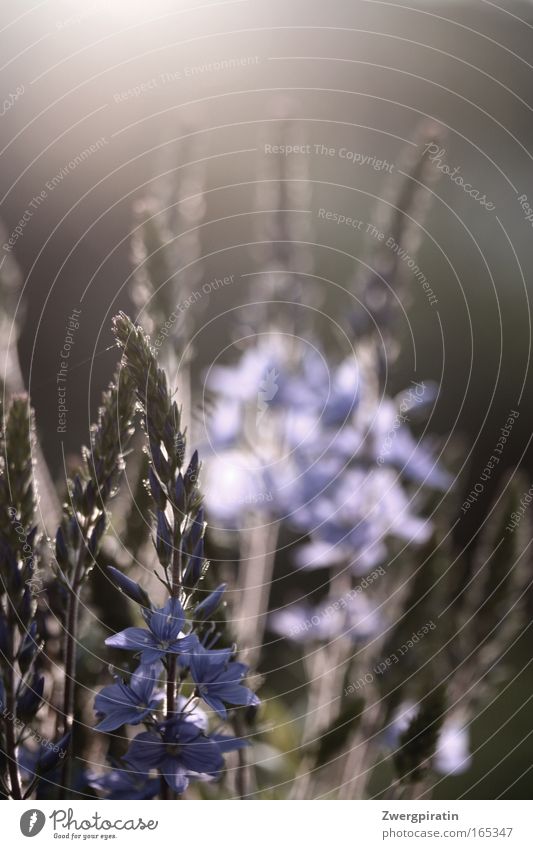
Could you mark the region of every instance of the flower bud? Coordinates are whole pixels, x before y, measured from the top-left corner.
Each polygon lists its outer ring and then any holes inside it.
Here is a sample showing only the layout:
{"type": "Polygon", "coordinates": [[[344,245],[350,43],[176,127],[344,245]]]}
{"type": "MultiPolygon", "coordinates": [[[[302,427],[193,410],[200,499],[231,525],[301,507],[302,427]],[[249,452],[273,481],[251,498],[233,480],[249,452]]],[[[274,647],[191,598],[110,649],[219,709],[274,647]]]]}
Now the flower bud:
{"type": "Polygon", "coordinates": [[[198,452],[196,449],[193,454],[188,467],[185,473],[184,480],[186,491],[188,495],[195,487],[198,481],[199,467],[199,459],[198,452]]]}
{"type": "Polygon", "coordinates": [[[181,474],[178,474],[175,484],[174,493],[174,506],[180,515],[180,518],[183,518],[186,508],[186,493],[184,480],[181,474]]]}
{"type": "Polygon", "coordinates": [[[56,539],[55,550],[57,563],[62,569],[66,569],[69,567],[70,563],[68,551],[66,544],[62,527],[59,527],[56,534],[56,539]]]}
{"type": "Polygon", "coordinates": [[[171,529],[165,514],[162,510],[157,510],[157,524],[156,549],[160,562],[165,567],[169,565],[172,555],[172,550],[171,529]]]}
{"type": "Polygon", "coordinates": [[[46,747],[40,754],[37,765],[37,771],[42,774],[48,772],[58,764],[59,760],[63,758],[67,752],[71,734],[71,732],[67,732],[53,747],[46,747]]]}
{"type": "Polygon", "coordinates": [[[83,511],[85,516],[92,516],[93,513],[96,506],[97,492],[93,480],[89,480],[85,489],[84,497],[83,502],[84,507],[83,511]]]}
{"type": "Polygon", "coordinates": [[[28,670],[33,659],[39,648],[38,644],[36,640],[37,634],[37,624],[34,620],[31,625],[23,640],[19,650],[18,659],[20,669],[23,674],[28,670]]]}
{"type": "Polygon", "coordinates": [[[194,587],[198,582],[202,575],[202,570],[204,562],[204,542],[202,537],[198,541],[194,550],[189,556],[187,565],[184,571],[183,582],[185,586],[194,587]]]}
{"type": "Polygon", "coordinates": [[[9,641],[9,632],[7,623],[5,619],[3,611],[0,611],[0,654],[8,657],[9,641]]]}
{"type": "Polygon", "coordinates": [[[217,609],[228,584],[224,583],[220,585],[201,602],[196,606],[194,613],[194,619],[208,619],[217,609]]]}
{"type": "Polygon", "coordinates": [[[204,517],[204,511],[201,506],[188,531],[186,544],[189,551],[196,549],[198,543],[203,535],[205,526],[204,517]]]}
{"type": "MultiPolygon", "coordinates": [[[[33,606],[32,593],[30,587],[26,586],[20,603],[18,607],[18,626],[24,633],[32,617],[33,611],[33,606]]],[[[30,576],[31,578],[31,571],[30,576]]]]}
{"type": "Polygon", "coordinates": [[[108,565],[107,570],[114,584],[127,596],[142,607],[147,608],[151,608],[151,602],[149,596],[141,586],[114,567],[108,565]]]}
{"type": "Polygon", "coordinates": [[[19,716],[24,719],[29,719],[34,717],[41,703],[44,690],[44,685],[45,681],[44,677],[36,673],[33,677],[31,685],[26,684],[23,689],[17,700],[17,711],[19,716]]]}
{"type": "Polygon", "coordinates": [[[150,490],[153,498],[158,507],[162,510],[165,510],[167,499],[157,476],[152,467],[149,468],[149,478],[150,490]]]}
{"type": "Polygon", "coordinates": [[[107,520],[105,513],[101,513],[89,538],[88,547],[90,553],[93,558],[96,556],[101,540],[106,528],[107,520]]]}
{"type": "Polygon", "coordinates": [[[71,496],[73,505],[76,511],[85,515],[84,493],[84,489],[79,475],[76,475],[73,486],[71,496]]]}

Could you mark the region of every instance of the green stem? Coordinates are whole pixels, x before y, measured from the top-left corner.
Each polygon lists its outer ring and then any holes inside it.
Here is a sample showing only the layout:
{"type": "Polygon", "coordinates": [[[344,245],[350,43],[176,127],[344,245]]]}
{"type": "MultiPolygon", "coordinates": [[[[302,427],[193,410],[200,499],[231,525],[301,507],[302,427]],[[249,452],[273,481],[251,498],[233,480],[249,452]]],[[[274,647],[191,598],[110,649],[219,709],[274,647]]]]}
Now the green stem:
{"type": "Polygon", "coordinates": [[[76,636],[79,607],[79,598],[73,588],[69,596],[67,614],[65,645],[65,685],[63,705],[63,721],[62,734],[71,733],[68,748],[63,764],[60,794],[60,798],[66,798],[66,792],[70,785],[73,744],[73,737],[75,694],[76,650],[76,636]]]}
{"type": "Polygon", "coordinates": [[[85,561],[85,542],[88,532],[89,519],[85,521],[85,525],[81,532],[81,543],[78,558],[70,588],[67,611],[65,642],[65,683],[63,703],[63,721],[62,734],[71,733],[67,751],[63,763],[60,793],[60,798],[64,800],[71,783],[74,727],[75,693],[77,634],[79,611],[79,594],[81,590],[85,561]]]}
{"type": "Polygon", "coordinates": [[[5,683],[6,697],[5,729],[6,735],[6,752],[11,789],[11,797],[18,800],[22,799],[21,787],[17,761],[16,749],[15,730],[16,708],[13,639],[14,628],[11,614],[9,617],[9,627],[10,633],[7,662],[6,679],[5,683]]]}
{"type": "MultiPolygon", "coordinates": [[[[166,720],[171,719],[176,710],[176,656],[170,653],[167,657],[166,707],[166,720]]],[[[176,536],[180,536],[174,533],[174,549],[172,561],[171,587],[172,591],[172,597],[178,598],[181,590],[181,546],[180,541],[176,541],[176,536]]],[[[165,779],[161,776],[161,799],[167,799],[171,798],[170,789],[165,779]]],[[[179,521],[176,510],[174,512],[174,525],[175,529],[179,527],[179,521]]]]}

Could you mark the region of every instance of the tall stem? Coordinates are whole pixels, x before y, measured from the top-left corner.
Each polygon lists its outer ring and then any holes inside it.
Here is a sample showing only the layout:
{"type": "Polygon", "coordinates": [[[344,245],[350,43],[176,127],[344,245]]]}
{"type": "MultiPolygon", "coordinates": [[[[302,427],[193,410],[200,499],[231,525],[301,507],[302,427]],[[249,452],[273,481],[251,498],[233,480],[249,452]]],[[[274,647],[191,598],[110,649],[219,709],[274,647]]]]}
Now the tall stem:
{"type": "MultiPolygon", "coordinates": [[[[261,650],[266,621],[279,532],[279,522],[266,520],[265,524],[257,525],[244,535],[240,565],[239,585],[242,591],[241,604],[242,615],[237,624],[237,637],[244,650],[246,661],[252,668],[256,666],[261,650]]],[[[252,522],[259,517],[252,515],[252,522]]]]}
{"type": "Polygon", "coordinates": [[[349,748],[343,767],[338,794],[338,799],[363,799],[366,788],[370,779],[372,766],[377,754],[375,745],[379,729],[382,724],[382,704],[378,693],[373,694],[374,701],[366,709],[359,728],[351,737],[348,744],[349,748]]]}
{"type": "Polygon", "coordinates": [[[167,719],[170,719],[175,712],[175,698],[176,676],[176,659],[175,655],[168,655],[167,685],[166,690],[166,711],[167,719]]]}
{"type": "Polygon", "coordinates": [[[6,695],[5,727],[6,737],[6,751],[12,799],[22,799],[21,785],[18,770],[15,733],[16,704],[15,685],[14,656],[14,626],[10,610],[9,621],[9,643],[6,661],[7,668],[5,685],[6,695]]]}
{"type": "MultiPolygon", "coordinates": [[[[171,586],[173,598],[179,598],[181,587],[181,541],[178,541],[179,534],[176,529],[179,529],[179,519],[176,511],[174,511],[174,549],[172,561],[171,586]]],[[[176,700],[176,656],[170,653],[167,657],[167,674],[166,697],[166,713],[167,719],[170,719],[175,712],[176,700]]]]}
{"type": "MultiPolygon", "coordinates": [[[[236,789],[239,800],[247,799],[256,788],[253,772],[248,761],[246,748],[238,749],[235,783],[236,789]]],[[[234,725],[236,736],[244,738],[246,733],[246,729],[242,714],[237,710],[235,716],[234,725]]]]}
{"type": "Polygon", "coordinates": [[[78,620],[79,604],[79,597],[73,588],[69,596],[65,640],[65,683],[63,705],[63,722],[62,727],[63,735],[71,731],[71,736],[66,755],[63,762],[60,794],[60,798],[65,798],[70,785],[73,747],[73,735],[75,700],[76,650],[77,641],[76,637],[78,620]]]}
{"type": "MultiPolygon", "coordinates": [[[[176,667],[176,659],[175,655],[169,654],[167,657],[167,671],[166,694],[166,719],[169,720],[175,712],[176,667]]],[[[171,798],[170,792],[170,788],[162,774],[160,781],[161,788],[160,793],[161,799],[167,799],[171,798]]]]}
{"type": "MultiPolygon", "coordinates": [[[[166,720],[170,720],[176,711],[176,671],[177,667],[175,654],[168,654],[167,660],[166,703],[166,720]]],[[[177,598],[180,596],[182,567],[181,560],[181,544],[176,542],[177,533],[174,534],[174,549],[172,561],[171,586],[172,592],[172,597],[177,598]]],[[[161,775],[161,790],[160,794],[162,799],[167,799],[171,798],[170,789],[164,777],[161,775]]],[[[176,510],[174,513],[174,529],[179,528],[179,518],[176,510]]]]}
{"type": "MultiPolygon", "coordinates": [[[[322,732],[332,724],[340,712],[343,682],[352,649],[349,638],[340,634],[324,645],[314,650],[310,650],[310,655],[303,658],[308,671],[308,698],[302,738],[303,745],[308,747],[316,742],[322,732]]],[[[316,757],[308,756],[303,760],[299,774],[296,778],[292,789],[291,798],[298,799],[315,798],[317,783],[320,777],[316,769],[316,757]]],[[[341,598],[347,595],[351,587],[351,579],[349,573],[345,567],[342,571],[334,572],[330,580],[330,592],[334,598],[341,598]]]]}
{"type": "Polygon", "coordinates": [[[71,783],[74,728],[75,695],[77,635],[79,612],[79,599],[85,562],[85,541],[87,537],[89,523],[87,519],[81,532],[81,544],[73,577],[71,583],[68,601],[64,652],[65,658],[65,683],[63,701],[63,717],[62,734],[71,733],[66,754],[63,761],[60,794],[60,798],[64,799],[71,783]]]}

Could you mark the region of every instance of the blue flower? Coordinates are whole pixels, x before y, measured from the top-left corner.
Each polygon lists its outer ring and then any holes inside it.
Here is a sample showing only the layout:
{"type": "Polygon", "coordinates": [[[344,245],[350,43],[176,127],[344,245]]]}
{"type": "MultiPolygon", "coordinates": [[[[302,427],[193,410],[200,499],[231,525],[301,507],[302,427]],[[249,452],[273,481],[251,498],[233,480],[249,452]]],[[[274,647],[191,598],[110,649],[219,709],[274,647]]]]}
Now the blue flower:
{"type": "Polygon", "coordinates": [[[130,627],[121,632],[106,639],[106,645],[127,650],[140,650],[142,664],[148,664],[159,660],[169,653],[176,653],[195,650],[198,645],[198,638],[192,634],[185,636],[181,634],[185,621],[185,614],[181,604],[177,598],[170,598],[165,606],[145,615],[149,630],[136,627],[130,627]]]}
{"type": "Polygon", "coordinates": [[[100,731],[112,731],[124,724],[137,725],[157,709],[164,693],[154,692],[162,666],[159,662],[150,665],[141,665],[132,675],[129,684],[119,681],[102,689],[95,699],[94,707],[97,714],[104,717],[96,727],[100,731]]]}
{"type": "Polygon", "coordinates": [[[125,759],[127,764],[142,774],[146,774],[153,769],[158,769],[172,789],[181,794],[187,789],[191,777],[206,776],[216,778],[224,766],[222,749],[227,750],[225,746],[220,747],[217,742],[204,734],[201,728],[180,716],[160,726],[158,731],[150,731],[142,733],[133,739],[125,759]]]}
{"type": "Polygon", "coordinates": [[[429,443],[415,439],[406,423],[414,409],[433,401],[438,393],[434,385],[416,384],[397,400],[381,394],[375,379],[376,362],[353,356],[327,369],[325,357],[316,344],[297,358],[275,333],[245,352],[236,366],[212,368],[206,381],[219,400],[210,419],[208,437],[210,448],[206,465],[206,506],[226,529],[242,530],[250,507],[276,516],[299,532],[311,535],[311,545],[300,547],[298,567],[307,568],[333,567],[348,560],[359,574],[381,562],[387,553],[387,537],[394,536],[421,544],[431,535],[431,526],[421,518],[404,481],[409,479],[423,486],[445,490],[451,485],[451,477],[437,465],[429,443]],[[263,399],[267,401],[271,415],[263,421],[263,431],[251,428],[253,404],[259,415],[263,399]],[[275,372],[277,392],[266,399],[262,395],[265,375],[275,372]],[[261,444],[260,455],[254,448],[261,444]]]}
{"type": "Polygon", "coordinates": [[[296,566],[305,569],[316,569],[348,561],[357,575],[370,570],[386,556],[386,539],[393,536],[419,545],[428,541],[432,531],[431,521],[418,517],[413,510],[413,503],[393,470],[384,466],[367,471],[362,468],[349,467],[332,478],[333,469],[304,470],[294,494],[294,504],[301,505],[294,510],[291,519],[295,527],[310,534],[310,542],[299,546],[295,556],[296,566]],[[312,488],[317,494],[306,498],[306,493],[312,488]],[[321,483],[321,489],[316,488],[321,483]]]}
{"type": "MultiPolygon", "coordinates": [[[[331,596],[315,607],[304,602],[297,602],[273,612],[269,619],[271,629],[282,636],[300,642],[306,642],[311,640],[330,641],[341,635],[357,642],[363,642],[380,634],[384,626],[377,603],[373,604],[359,591],[352,595],[348,594],[339,598],[331,596]]],[[[378,576],[379,572],[372,572],[371,576],[378,576]]]]}
{"type": "Polygon", "coordinates": [[[199,694],[202,698],[221,718],[225,719],[227,715],[225,704],[246,706],[259,704],[259,699],[251,690],[241,684],[241,680],[248,670],[245,664],[234,662],[229,662],[230,652],[210,652],[201,648],[190,656],[190,672],[199,694]]]}

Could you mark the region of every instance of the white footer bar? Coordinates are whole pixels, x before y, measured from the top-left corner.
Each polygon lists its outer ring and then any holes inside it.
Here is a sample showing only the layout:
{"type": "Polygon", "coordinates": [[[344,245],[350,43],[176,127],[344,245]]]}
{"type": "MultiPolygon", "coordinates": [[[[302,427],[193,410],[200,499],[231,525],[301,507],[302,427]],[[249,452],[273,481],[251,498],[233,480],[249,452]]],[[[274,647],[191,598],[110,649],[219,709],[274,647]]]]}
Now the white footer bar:
{"type": "Polygon", "coordinates": [[[69,802],[7,802],[2,805],[2,844],[9,847],[28,846],[31,839],[33,848],[78,844],[152,848],[156,846],[207,846],[211,841],[216,849],[249,849],[257,844],[259,849],[276,837],[283,849],[291,846],[312,847],[342,846],[363,848],[405,846],[423,849],[427,847],[517,847],[527,849],[533,845],[530,802],[517,801],[423,802],[335,801],[125,801],[86,800],[69,802]]]}

